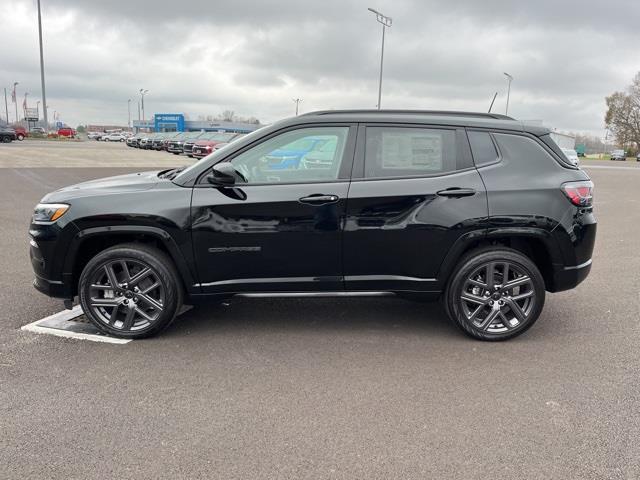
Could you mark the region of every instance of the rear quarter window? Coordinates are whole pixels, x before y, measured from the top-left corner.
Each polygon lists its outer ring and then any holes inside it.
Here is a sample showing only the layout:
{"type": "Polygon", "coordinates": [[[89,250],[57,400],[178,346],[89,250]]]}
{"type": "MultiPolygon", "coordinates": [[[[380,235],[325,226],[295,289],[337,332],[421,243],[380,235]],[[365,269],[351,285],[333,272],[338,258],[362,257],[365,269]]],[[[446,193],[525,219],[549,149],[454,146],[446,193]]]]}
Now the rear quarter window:
{"type": "Polygon", "coordinates": [[[559,162],[536,141],[528,136],[494,133],[493,135],[503,157],[515,161],[516,163],[525,162],[538,166],[558,166],[559,162]]]}
{"type": "Polygon", "coordinates": [[[477,167],[495,162],[499,159],[499,155],[491,136],[488,132],[472,131],[468,131],[467,133],[473,156],[474,162],[477,167]]]}

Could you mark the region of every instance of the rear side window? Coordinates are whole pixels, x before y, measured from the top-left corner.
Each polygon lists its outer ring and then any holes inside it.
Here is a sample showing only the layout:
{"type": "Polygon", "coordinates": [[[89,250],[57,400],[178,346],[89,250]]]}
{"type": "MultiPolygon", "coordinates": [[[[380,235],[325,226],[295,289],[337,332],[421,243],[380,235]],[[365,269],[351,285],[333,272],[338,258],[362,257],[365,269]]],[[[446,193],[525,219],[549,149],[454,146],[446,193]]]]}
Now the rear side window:
{"type": "Polygon", "coordinates": [[[526,136],[506,134],[494,134],[494,137],[504,157],[519,162],[526,162],[535,165],[549,165],[553,164],[558,165],[558,162],[536,141],[526,136]]]}
{"type": "Polygon", "coordinates": [[[488,132],[468,131],[468,136],[475,164],[477,167],[491,163],[492,163],[498,160],[499,156],[490,134],[488,132]]]}
{"type": "Polygon", "coordinates": [[[365,165],[365,178],[385,178],[434,175],[452,172],[457,169],[456,162],[457,157],[456,138],[455,130],[402,127],[367,127],[366,132],[365,165]]]}

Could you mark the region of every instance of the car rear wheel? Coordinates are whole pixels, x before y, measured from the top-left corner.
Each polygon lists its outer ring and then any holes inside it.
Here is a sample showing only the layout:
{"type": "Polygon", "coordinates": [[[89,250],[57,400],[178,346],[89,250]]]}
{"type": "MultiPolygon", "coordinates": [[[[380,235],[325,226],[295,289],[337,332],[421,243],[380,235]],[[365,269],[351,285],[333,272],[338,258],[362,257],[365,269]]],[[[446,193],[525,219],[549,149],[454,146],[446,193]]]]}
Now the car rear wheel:
{"type": "Polygon", "coordinates": [[[5,143],[10,143],[12,141],[10,137],[9,136],[6,136],[2,137],[2,142],[5,143]]]}
{"type": "Polygon", "coordinates": [[[21,141],[25,138],[23,134],[18,134],[17,136],[17,140],[21,141]]]}
{"type": "Polygon", "coordinates": [[[543,278],[535,264],[527,257],[517,251],[505,248],[479,250],[464,257],[458,265],[452,276],[445,294],[445,309],[449,317],[466,333],[476,339],[491,341],[507,340],[523,333],[533,325],[541,313],[545,298],[545,288],[543,278]]]}
{"type": "Polygon", "coordinates": [[[142,338],[156,334],[168,326],[174,319],[182,303],[182,290],[180,280],[171,260],[160,250],[144,245],[126,244],[110,248],[98,254],[89,261],[83,270],[79,282],[79,299],[84,312],[89,320],[98,328],[109,335],[125,338],[142,338]]]}

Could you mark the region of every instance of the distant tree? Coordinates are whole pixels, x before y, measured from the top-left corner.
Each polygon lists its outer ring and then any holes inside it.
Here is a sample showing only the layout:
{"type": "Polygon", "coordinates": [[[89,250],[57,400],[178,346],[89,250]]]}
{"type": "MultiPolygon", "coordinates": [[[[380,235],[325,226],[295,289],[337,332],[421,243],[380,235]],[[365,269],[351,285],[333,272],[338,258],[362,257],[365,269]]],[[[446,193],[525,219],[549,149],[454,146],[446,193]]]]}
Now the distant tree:
{"type": "Polygon", "coordinates": [[[80,133],[85,133],[86,131],[86,127],[83,125],[79,125],[76,129],[77,132],[80,133]]]}
{"type": "Polygon", "coordinates": [[[617,143],[623,147],[633,143],[637,149],[640,145],[640,71],[634,78],[632,84],[623,92],[615,92],[611,95],[606,97],[606,101],[608,109],[605,118],[605,123],[615,136],[617,143]]]}
{"type": "Polygon", "coordinates": [[[230,122],[234,121],[235,117],[235,112],[230,110],[226,110],[221,113],[221,119],[224,121],[230,122]]]}

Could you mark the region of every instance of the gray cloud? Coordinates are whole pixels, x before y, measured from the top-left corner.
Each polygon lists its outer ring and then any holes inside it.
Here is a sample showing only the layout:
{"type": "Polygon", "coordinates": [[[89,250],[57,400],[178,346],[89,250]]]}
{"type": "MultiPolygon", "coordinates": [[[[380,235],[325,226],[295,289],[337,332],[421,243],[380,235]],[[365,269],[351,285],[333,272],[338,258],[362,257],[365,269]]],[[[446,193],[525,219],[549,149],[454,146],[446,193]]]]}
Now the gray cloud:
{"type": "MultiPolygon", "coordinates": [[[[146,111],[186,112],[192,116],[217,113],[226,108],[270,122],[293,113],[292,97],[303,97],[302,110],[375,106],[381,30],[365,7],[374,6],[395,19],[386,42],[383,106],[403,108],[446,108],[486,110],[494,92],[500,93],[495,108],[503,111],[506,85],[503,70],[514,75],[510,114],[523,119],[543,119],[546,124],[566,130],[601,131],[607,94],[623,88],[640,67],[638,54],[640,2],[630,0],[594,5],[571,1],[458,0],[454,2],[406,0],[376,2],[328,0],[322,2],[253,0],[229,2],[190,0],[179,3],[167,0],[90,2],[82,0],[48,0],[44,6],[48,102],[70,124],[85,122],[126,123],[127,98],[137,102],[139,87],[149,88],[146,111]]],[[[0,68],[0,81],[7,85],[20,80],[19,95],[28,90],[34,99],[40,94],[34,1],[0,0],[0,11],[7,12],[0,20],[0,43],[13,47],[4,51],[0,68]]]]}

